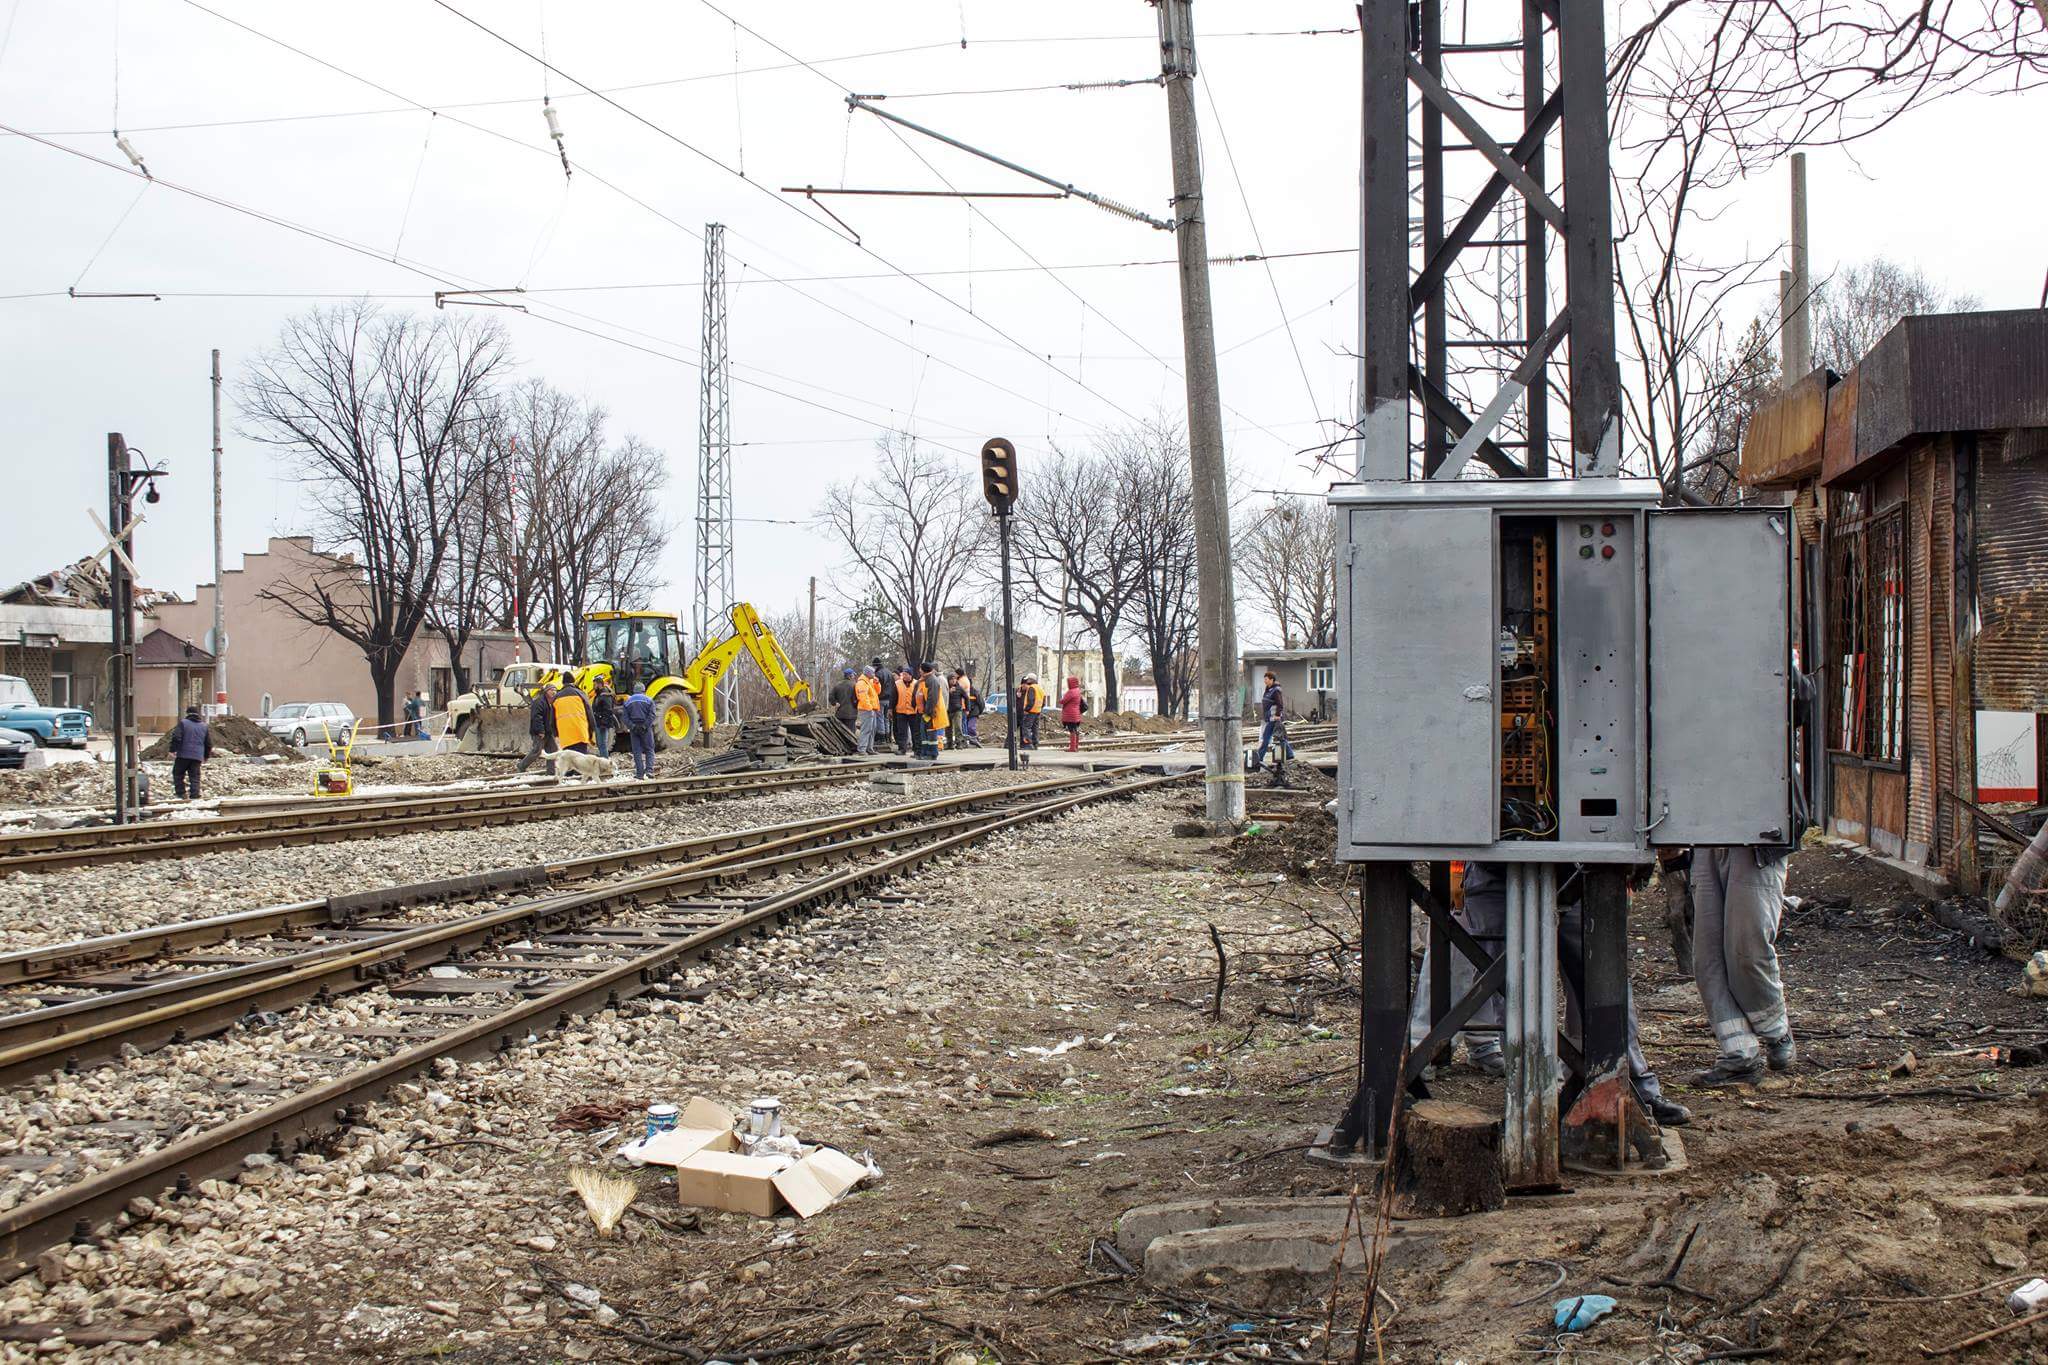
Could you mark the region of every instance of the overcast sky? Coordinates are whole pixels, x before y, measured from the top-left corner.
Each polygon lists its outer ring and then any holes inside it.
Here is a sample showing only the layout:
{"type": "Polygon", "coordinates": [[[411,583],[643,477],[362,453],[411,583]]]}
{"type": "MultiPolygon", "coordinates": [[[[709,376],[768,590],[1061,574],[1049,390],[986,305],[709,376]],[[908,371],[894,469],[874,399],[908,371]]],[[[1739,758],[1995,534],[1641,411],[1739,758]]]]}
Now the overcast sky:
{"type": "MultiPolygon", "coordinates": [[[[816,68],[798,66],[703,3],[450,2],[645,118],[609,108],[431,0],[362,0],[347,6],[180,0],[0,0],[0,122],[58,145],[0,136],[0,450],[10,511],[0,543],[0,579],[11,583],[97,546],[85,509],[104,507],[104,434],[113,429],[174,471],[139,547],[148,583],[185,592],[211,577],[208,350],[218,346],[231,378],[293,312],[366,292],[392,308],[430,308],[435,289],[526,287],[529,313],[502,312],[522,369],[604,406],[614,435],[636,434],[668,455],[671,588],[658,604],[688,612],[703,223],[729,225],[739,592],[771,611],[798,602],[812,573],[829,584],[838,554],[806,521],[823,486],[860,466],[879,428],[908,429],[967,464],[985,435],[1010,435],[1029,464],[1046,446],[1184,403],[1171,237],[1076,201],[982,201],[833,198],[859,248],[783,186],[1032,189],[1007,172],[847,111],[843,88],[891,97],[885,107],[1162,218],[1170,212],[1164,101],[1156,84],[1070,92],[1059,86],[1157,75],[1156,20],[1142,0],[1046,0],[1038,4],[734,2],[728,12],[816,68]],[[110,134],[117,120],[160,182],[152,186],[59,148],[127,167],[110,134]],[[577,173],[566,185],[540,109],[553,96],[577,173]],[[162,293],[162,302],[65,298],[71,289],[162,293]]],[[[1320,253],[1214,271],[1226,425],[1238,478],[1247,488],[1316,486],[1298,453],[1351,404],[1355,310],[1357,38],[1291,30],[1351,27],[1351,3],[1203,0],[1197,7],[1211,252],[1320,253]]],[[[2040,102],[1968,96],[1916,114],[1850,154],[1820,150],[1810,160],[1814,269],[1887,254],[1995,307],[2034,307],[2047,261],[2048,188],[2014,156],[2043,134],[2040,102]]],[[[229,407],[225,523],[229,559],[304,526],[304,488],[276,478],[270,455],[236,436],[229,407]]],[[[1721,250],[1768,254],[1783,238],[1783,168],[1741,185],[1710,232],[1721,250]]]]}

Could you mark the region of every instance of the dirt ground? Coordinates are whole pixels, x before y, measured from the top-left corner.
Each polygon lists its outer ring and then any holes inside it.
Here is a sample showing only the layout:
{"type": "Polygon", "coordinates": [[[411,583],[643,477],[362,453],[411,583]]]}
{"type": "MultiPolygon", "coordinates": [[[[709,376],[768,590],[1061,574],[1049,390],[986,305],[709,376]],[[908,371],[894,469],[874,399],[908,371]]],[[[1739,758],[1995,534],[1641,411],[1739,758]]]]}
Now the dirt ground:
{"type": "MultiPolygon", "coordinates": [[[[1344,1108],[1356,1046],[1355,908],[1307,809],[1251,842],[1172,837],[1195,808],[1184,793],[1095,810],[999,838],[894,890],[708,962],[697,1003],[629,1007],[395,1095],[370,1121],[350,1214],[317,1157],[266,1174],[239,1217],[251,1263],[304,1265],[267,1299],[200,1294],[162,1249],[204,1234],[144,1221],[73,1276],[91,1290],[130,1282],[123,1262],[152,1237],[164,1305],[211,1299],[161,1355],[303,1360],[876,1360],[1351,1359],[1361,1304],[1355,1277],[1261,1304],[1230,1282],[1171,1293],[1122,1274],[1101,1243],[1132,1205],[1208,1196],[1349,1194],[1354,1177],[1306,1159],[1301,1148],[1344,1108]],[[772,1092],[802,1136],[872,1153],[886,1177],[809,1222],[685,1210],[651,1168],[617,1238],[598,1239],[565,1182],[570,1165],[599,1163],[616,1140],[550,1126],[572,1104],[637,1105],[696,1093],[736,1104],[772,1092]],[[1219,938],[1229,961],[1220,1015],[1212,1018],[1219,938]]],[[[1499,1213],[1413,1225],[1386,1267],[1377,1360],[1898,1360],[2012,1321],[2003,1293],[2048,1262],[2048,1071],[1993,1067],[1985,1049],[2048,1040],[2044,1003],[2018,994],[2019,964],[1986,954],[1933,920],[1883,872],[1825,845],[1797,854],[1781,950],[1802,1057],[1793,1072],[1743,1092],[1693,1091],[1686,1080],[1714,1056],[1692,984],[1672,969],[1659,888],[1638,896],[1631,944],[1644,1044],[1670,1095],[1695,1108],[1681,1171],[1621,1179],[1579,1176],[1566,1194],[1515,1198],[1499,1213]],[[1556,1299],[1610,1293],[1620,1307],[1584,1334],[1549,1327],[1556,1299]]],[[[1436,1094],[1497,1108],[1499,1086],[1460,1064],[1436,1082],[1436,1094]]],[[[2048,1358],[2028,1326],[1964,1354],[1998,1360],[2048,1358]]]]}

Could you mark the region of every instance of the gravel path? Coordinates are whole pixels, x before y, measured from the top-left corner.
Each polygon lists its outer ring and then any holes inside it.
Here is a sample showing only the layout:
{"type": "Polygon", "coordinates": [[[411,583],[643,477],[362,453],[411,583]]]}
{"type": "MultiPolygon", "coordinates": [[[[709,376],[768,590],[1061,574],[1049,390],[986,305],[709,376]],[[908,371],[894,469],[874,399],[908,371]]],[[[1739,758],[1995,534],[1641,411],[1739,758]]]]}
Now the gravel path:
{"type": "MultiPolygon", "coordinates": [[[[593,1138],[551,1130],[549,1117],[578,1101],[707,1093],[742,1102],[754,1092],[780,1093],[800,1129],[857,1145],[895,1134],[901,1113],[943,1115],[989,1108],[988,1072],[1066,1022],[1060,980],[1074,971],[1066,953],[1026,951],[1027,963],[986,948],[1007,921],[1009,897],[1030,897],[1081,830],[1105,847],[1129,847],[1158,837],[1170,797],[1156,793],[1013,831],[940,861],[891,890],[894,899],[833,906],[772,937],[742,941],[679,976],[676,985],[713,991],[700,1005],[646,998],[476,1063],[438,1062],[433,1079],[398,1087],[328,1151],[279,1161],[257,1154],[232,1181],[205,1180],[186,1201],[135,1200],[105,1246],[53,1249],[32,1274],[0,1288],[0,1321],[175,1319],[183,1336],[168,1353],[290,1360],[379,1359],[448,1337],[492,1358],[620,1358],[548,1328],[562,1303],[537,1271],[553,1252],[591,1241],[586,1218],[560,1185],[566,1163],[602,1160],[593,1138]],[[947,1009],[964,1000],[1022,997],[1050,1014],[1016,1039],[947,1040],[947,1009]],[[986,1059],[923,1074],[926,1047],[957,1044],[986,1059]],[[1024,864],[990,903],[991,870],[1024,864]],[[884,1056],[865,1037],[895,1034],[884,1056]]],[[[0,1102],[0,1156],[63,1152],[45,1168],[19,1158],[0,1207],[275,1096],[273,1091],[331,1075],[340,1056],[373,1056],[392,1044],[338,1037],[337,1026],[390,1022],[382,993],[367,993],[260,1033],[239,1033],[24,1088],[0,1102]]],[[[1104,914],[1101,933],[1116,948],[1087,972],[1121,975],[1138,938],[1131,915],[1104,914]]],[[[731,1219],[749,1263],[782,1224],[731,1219]]],[[[1109,910],[1136,886],[1103,883],[1069,911],[1109,910]]],[[[928,778],[920,793],[1006,781],[1008,773],[928,778]]],[[[661,1219],[688,1218],[654,1188],[639,1206],[661,1219]]],[[[630,1256],[648,1229],[632,1216],[615,1251],[630,1256]]],[[[0,1361],[27,1360],[35,1348],[0,1344],[0,1361]]],[[[77,1352],[115,1359],[130,1347],[77,1352]]]]}

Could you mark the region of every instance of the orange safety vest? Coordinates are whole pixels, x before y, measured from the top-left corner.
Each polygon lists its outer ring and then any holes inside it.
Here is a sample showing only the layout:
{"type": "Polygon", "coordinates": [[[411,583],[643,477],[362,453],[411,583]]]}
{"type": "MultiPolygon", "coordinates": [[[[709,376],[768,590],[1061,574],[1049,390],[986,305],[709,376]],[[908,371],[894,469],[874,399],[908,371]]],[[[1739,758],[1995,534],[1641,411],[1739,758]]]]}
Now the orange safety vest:
{"type": "Polygon", "coordinates": [[[901,715],[915,715],[921,711],[921,683],[904,681],[900,676],[895,683],[896,693],[895,713],[901,715]]]}
{"type": "Polygon", "coordinates": [[[590,715],[586,700],[580,690],[570,687],[559,692],[554,704],[557,739],[560,748],[566,749],[575,744],[591,742],[590,715]]]}
{"type": "Polygon", "coordinates": [[[933,687],[921,682],[920,689],[925,692],[925,700],[929,700],[932,710],[931,725],[936,729],[943,730],[947,728],[949,723],[947,704],[947,692],[944,686],[933,687]]]}
{"type": "Polygon", "coordinates": [[[862,675],[855,680],[855,698],[858,711],[879,711],[881,702],[881,689],[879,680],[862,675]]]}
{"type": "Polygon", "coordinates": [[[1025,684],[1022,688],[1022,710],[1024,714],[1033,715],[1040,714],[1043,708],[1045,695],[1042,687],[1036,684],[1025,684]]]}

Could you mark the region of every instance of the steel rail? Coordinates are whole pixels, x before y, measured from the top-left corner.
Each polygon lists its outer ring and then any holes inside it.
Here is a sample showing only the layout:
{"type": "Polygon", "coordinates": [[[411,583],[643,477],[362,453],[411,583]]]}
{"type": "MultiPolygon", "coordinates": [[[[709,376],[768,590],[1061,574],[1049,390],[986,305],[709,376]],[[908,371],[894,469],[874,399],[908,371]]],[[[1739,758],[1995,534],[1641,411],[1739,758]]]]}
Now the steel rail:
{"type": "Polygon", "coordinates": [[[0,872],[49,870],[94,863],[188,856],[203,852],[374,837],[478,824],[543,819],[724,795],[764,793],[856,781],[873,774],[870,764],[848,764],[680,777],[655,781],[560,785],[375,800],[337,799],[331,806],[293,807],[283,811],[238,813],[219,817],[0,835],[0,872]]]}
{"type": "Polygon", "coordinates": [[[1149,777],[1049,799],[1014,811],[990,813],[971,827],[868,864],[838,869],[792,889],[763,897],[727,920],[383,1059],[61,1189],[0,1213],[0,1281],[30,1270],[39,1252],[106,1223],[137,1197],[156,1198],[230,1171],[254,1151],[303,1149],[352,1120],[355,1106],[380,1096],[391,1085],[421,1074],[443,1057],[475,1055],[492,1047],[510,1052],[523,1026],[553,1015],[559,1024],[594,1009],[611,1007],[670,978],[682,964],[752,931],[766,932],[796,913],[855,895],[942,856],[1030,820],[1044,819],[1099,800],[1125,798],[1185,777],[1149,777]]]}
{"type": "MultiPolygon", "coordinates": [[[[115,1053],[124,1046],[146,1050],[224,1031],[252,1013],[370,988],[399,975],[463,957],[508,935],[584,927],[597,909],[656,895],[667,897],[809,865],[817,857],[844,858],[983,818],[972,814],[944,816],[945,811],[1015,803],[1050,790],[1103,783],[1113,775],[1103,774],[986,790],[755,831],[763,837],[736,847],[701,854],[676,867],[574,892],[561,892],[450,920],[393,928],[369,937],[322,944],[301,951],[188,973],[87,998],[0,1016],[0,1084],[115,1053]],[[903,831],[906,821],[938,819],[903,831]]],[[[691,840],[668,848],[690,848],[708,841],[691,840]]]]}
{"type": "MultiPolygon", "coordinates": [[[[473,900],[541,885],[557,886],[650,862],[679,861],[756,844],[785,835],[828,827],[850,818],[845,812],[802,820],[694,836],[685,839],[548,862],[239,911],[88,938],[0,953],[0,986],[15,985],[166,956],[236,940],[324,926],[347,927],[362,915],[387,913],[425,903],[473,900]]],[[[881,808],[867,813],[901,812],[902,819],[921,811],[975,803],[997,795],[1047,791],[1091,779],[1085,773],[881,808]]]]}

